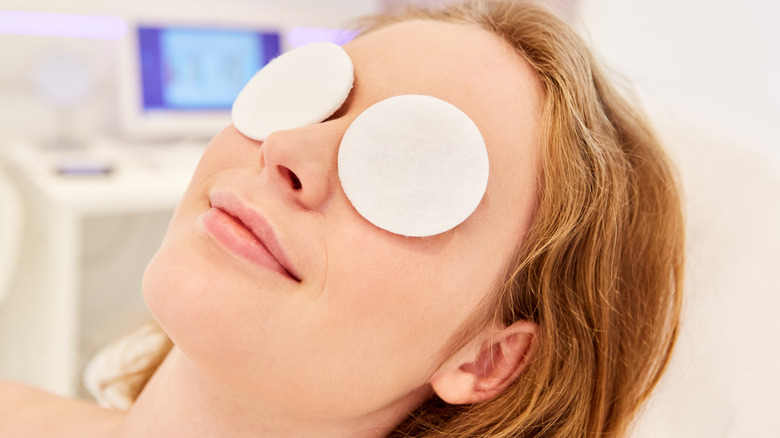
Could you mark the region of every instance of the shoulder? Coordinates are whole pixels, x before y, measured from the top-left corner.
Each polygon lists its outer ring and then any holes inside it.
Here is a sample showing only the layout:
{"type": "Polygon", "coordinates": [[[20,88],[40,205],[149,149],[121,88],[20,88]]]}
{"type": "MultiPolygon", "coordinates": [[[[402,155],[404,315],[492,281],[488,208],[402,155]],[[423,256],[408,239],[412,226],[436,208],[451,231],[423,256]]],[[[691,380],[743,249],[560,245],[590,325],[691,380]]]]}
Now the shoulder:
{"type": "Polygon", "coordinates": [[[15,412],[18,413],[31,407],[40,402],[57,398],[57,396],[47,393],[34,387],[19,383],[7,381],[0,381],[0,424],[15,412]]]}
{"type": "Polygon", "coordinates": [[[25,437],[70,436],[70,431],[77,432],[73,427],[80,423],[84,425],[96,426],[110,423],[112,419],[118,419],[117,414],[98,407],[90,403],[61,397],[30,386],[14,382],[0,381],[0,437],[25,437]]]}
{"type": "Polygon", "coordinates": [[[35,423],[38,418],[35,418],[35,411],[44,410],[46,406],[41,406],[53,402],[49,399],[56,397],[30,386],[14,382],[0,381],[0,436],[24,436],[29,432],[31,433],[35,423]]]}

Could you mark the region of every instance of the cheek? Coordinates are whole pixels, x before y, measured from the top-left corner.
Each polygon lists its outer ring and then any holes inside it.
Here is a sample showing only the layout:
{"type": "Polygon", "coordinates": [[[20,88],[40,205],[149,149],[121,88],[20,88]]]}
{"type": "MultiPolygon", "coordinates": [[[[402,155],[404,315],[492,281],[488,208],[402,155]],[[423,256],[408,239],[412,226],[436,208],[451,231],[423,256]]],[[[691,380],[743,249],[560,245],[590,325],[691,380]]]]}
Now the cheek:
{"type": "MultiPolygon", "coordinates": [[[[378,369],[396,385],[408,385],[406,389],[423,384],[446,357],[445,349],[455,332],[470,315],[477,304],[488,292],[490,286],[457,254],[461,242],[456,238],[425,246],[422,240],[372,233],[351,232],[329,246],[329,253],[339,257],[329,257],[327,285],[321,300],[328,312],[322,327],[340,335],[334,337],[339,349],[351,354],[344,354],[352,376],[366,377],[366,387],[374,387],[383,383],[374,379],[378,369]]],[[[354,231],[360,227],[348,227],[354,231]]]]}
{"type": "Polygon", "coordinates": [[[183,245],[176,228],[172,226],[162,246],[147,267],[143,280],[143,294],[148,307],[161,326],[177,345],[186,351],[195,350],[194,344],[211,344],[207,338],[211,336],[220,318],[221,309],[226,308],[221,301],[225,285],[215,279],[222,278],[218,271],[188,245],[183,245]]]}
{"type": "Polygon", "coordinates": [[[259,152],[262,143],[250,140],[238,133],[233,127],[229,126],[212,139],[201,158],[192,177],[188,191],[192,191],[193,187],[199,187],[203,182],[211,180],[217,173],[238,168],[259,169],[261,156],[259,152]]]}

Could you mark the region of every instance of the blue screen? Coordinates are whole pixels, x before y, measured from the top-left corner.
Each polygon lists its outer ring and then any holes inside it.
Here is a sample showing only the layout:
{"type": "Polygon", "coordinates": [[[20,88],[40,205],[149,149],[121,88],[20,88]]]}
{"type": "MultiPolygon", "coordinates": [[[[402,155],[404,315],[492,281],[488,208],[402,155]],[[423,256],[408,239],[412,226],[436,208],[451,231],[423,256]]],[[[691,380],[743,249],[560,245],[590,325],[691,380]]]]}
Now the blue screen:
{"type": "Polygon", "coordinates": [[[177,110],[229,110],[235,98],[254,73],[280,53],[279,34],[228,29],[168,27],[138,27],[138,33],[144,110],[172,109],[177,110]]]}

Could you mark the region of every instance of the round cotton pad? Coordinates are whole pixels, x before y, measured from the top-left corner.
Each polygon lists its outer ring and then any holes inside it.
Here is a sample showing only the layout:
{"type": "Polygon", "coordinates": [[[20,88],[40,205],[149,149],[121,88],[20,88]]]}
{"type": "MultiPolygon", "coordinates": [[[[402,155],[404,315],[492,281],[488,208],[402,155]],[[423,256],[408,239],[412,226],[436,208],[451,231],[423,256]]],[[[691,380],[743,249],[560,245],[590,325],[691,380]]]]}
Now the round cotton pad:
{"type": "Polygon", "coordinates": [[[353,66],[350,58],[340,46],[326,42],[318,42],[294,49],[276,58],[256,73],[240,93],[234,102],[232,110],[232,119],[236,128],[247,137],[261,141],[265,140],[271,132],[299,127],[321,122],[334,113],[345,101],[353,85],[353,66]]]}
{"type": "Polygon", "coordinates": [[[408,236],[430,236],[450,230],[465,220],[476,209],[486,190],[489,171],[488,157],[484,141],[477,127],[467,115],[453,105],[433,97],[417,95],[402,95],[383,100],[371,106],[354,120],[343,136],[338,155],[338,173],[345,193],[357,211],[371,223],[393,233],[408,236]]]}

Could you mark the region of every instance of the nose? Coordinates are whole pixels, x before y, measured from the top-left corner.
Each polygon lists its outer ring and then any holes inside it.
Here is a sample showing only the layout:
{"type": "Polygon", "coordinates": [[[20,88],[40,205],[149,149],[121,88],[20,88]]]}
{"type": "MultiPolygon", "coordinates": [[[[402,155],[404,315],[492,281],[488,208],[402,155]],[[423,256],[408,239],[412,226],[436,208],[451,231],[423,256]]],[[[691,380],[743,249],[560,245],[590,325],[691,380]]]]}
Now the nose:
{"type": "Polygon", "coordinates": [[[260,149],[260,164],[262,172],[268,172],[270,180],[280,190],[288,194],[304,208],[311,210],[318,210],[329,200],[337,183],[337,162],[338,146],[343,133],[326,123],[322,123],[294,129],[273,132],[266,139],[260,149]]]}

